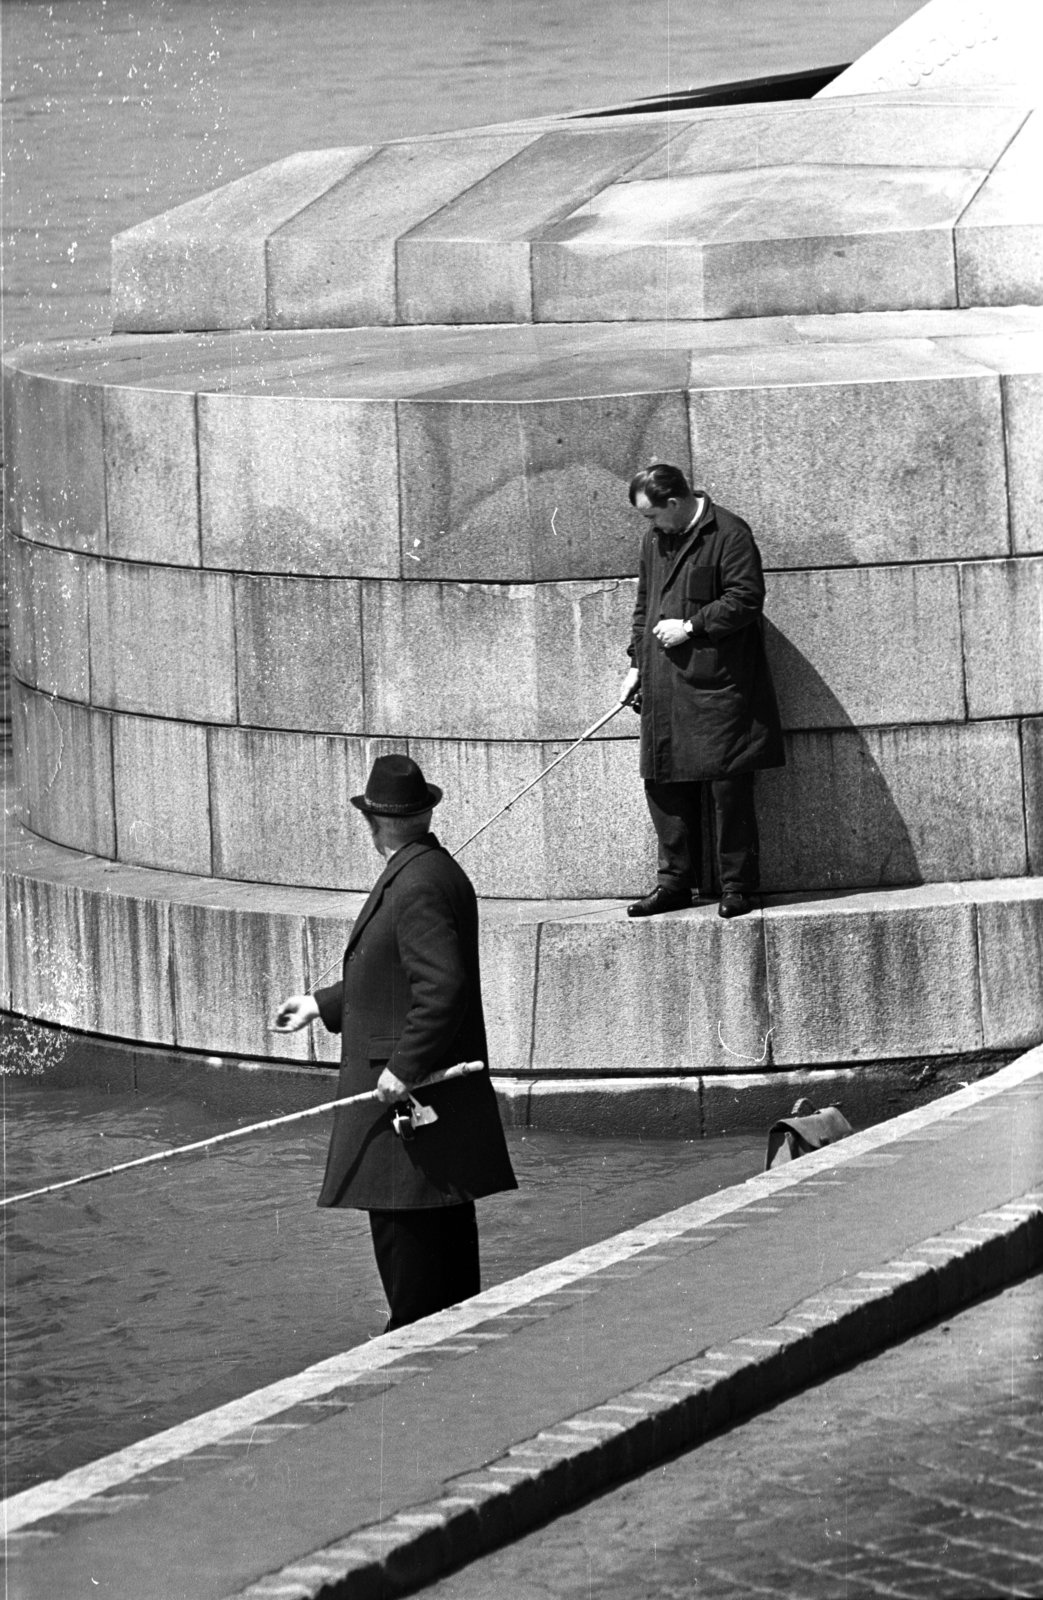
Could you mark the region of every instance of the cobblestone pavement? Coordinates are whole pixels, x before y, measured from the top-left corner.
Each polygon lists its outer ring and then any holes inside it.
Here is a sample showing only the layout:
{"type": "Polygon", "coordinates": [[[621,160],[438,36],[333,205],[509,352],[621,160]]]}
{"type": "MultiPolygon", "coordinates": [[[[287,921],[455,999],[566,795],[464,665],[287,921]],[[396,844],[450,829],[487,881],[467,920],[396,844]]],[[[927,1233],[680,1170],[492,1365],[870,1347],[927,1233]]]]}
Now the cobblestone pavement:
{"type": "Polygon", "coordinates": [[[568,1600],[760,1596],[804,1600],[860,1600],[873,1595],[914,1600],[968,1600],[996,1596],[1043,1596],[1043,1275],[1038,1274],[947,1321],[817,1386],[423,1590],[424,1600],[568,1600]]]}

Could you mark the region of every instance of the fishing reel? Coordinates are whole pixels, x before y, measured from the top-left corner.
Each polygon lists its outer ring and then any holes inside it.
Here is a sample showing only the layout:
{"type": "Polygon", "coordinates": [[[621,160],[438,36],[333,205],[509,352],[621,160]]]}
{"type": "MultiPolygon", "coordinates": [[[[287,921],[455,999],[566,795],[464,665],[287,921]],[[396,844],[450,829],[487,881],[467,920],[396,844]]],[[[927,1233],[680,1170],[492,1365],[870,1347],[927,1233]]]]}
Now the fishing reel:
{"type": "Polygon", "coordinates": [[[405,1104],[399,1105],[392,1115],[392,1129],[405,1142],[410,1142],[418,1129],[432,1124],[438,1121],[438,1116],[432,1107],[420,1104],[413,1095],[409,1095],[405,1104]]]}

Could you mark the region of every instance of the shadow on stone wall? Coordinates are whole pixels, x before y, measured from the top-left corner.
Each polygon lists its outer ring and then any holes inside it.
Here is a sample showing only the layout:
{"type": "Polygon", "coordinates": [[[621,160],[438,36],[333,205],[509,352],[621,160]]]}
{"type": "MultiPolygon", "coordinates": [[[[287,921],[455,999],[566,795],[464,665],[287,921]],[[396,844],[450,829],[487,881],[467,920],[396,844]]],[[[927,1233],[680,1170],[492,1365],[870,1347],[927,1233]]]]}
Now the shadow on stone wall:
{"type": "Polygon", "coordinates": [[[879,761],[887,731],[856,727],[839,699],[809,660],[772,623],[765,621],[765,640],[786,732],[787,766],[762,773],[758,780],[758,809],[762,847],[762,887],[769,892],[868,887],[921,883],[923,875],[910,832],[879,761]]]}

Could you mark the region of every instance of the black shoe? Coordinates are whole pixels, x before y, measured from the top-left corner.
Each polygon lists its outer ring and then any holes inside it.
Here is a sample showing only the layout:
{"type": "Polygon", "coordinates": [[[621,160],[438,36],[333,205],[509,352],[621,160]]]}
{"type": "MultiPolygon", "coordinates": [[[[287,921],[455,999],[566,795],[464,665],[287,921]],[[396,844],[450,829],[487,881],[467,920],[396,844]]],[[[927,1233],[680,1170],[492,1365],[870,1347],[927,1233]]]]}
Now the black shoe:
{"type": "Polygon", "coordinates": [[[753,903],[751,898],[745,894],[737,891],[728,891],[722,895],[719,907],[719,916],[728,919],[747,914],[753,909],[753,903]]]}
{"type": "Polygon", "coordinates": [[[627,909],[627,915],[632,918],[655,915],[690,907],[692,903],[692,891],[687,888],[670,889],[658,885],[652,892],[631,904],[627,909]]]}

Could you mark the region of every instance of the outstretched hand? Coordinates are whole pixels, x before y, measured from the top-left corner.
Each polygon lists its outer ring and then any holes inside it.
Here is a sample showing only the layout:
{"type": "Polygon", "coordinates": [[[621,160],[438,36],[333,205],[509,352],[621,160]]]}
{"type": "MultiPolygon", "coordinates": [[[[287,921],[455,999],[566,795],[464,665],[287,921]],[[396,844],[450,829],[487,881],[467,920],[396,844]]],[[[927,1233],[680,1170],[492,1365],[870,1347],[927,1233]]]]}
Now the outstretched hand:
{"type": "Polygon", "coordinates": [[[301,1029],[319,1017],[319,1008],[313,995],[291,995],[281,1005],[276,1015],[271,1031],[276,1032],[292,1032],[301,1029]]]}

